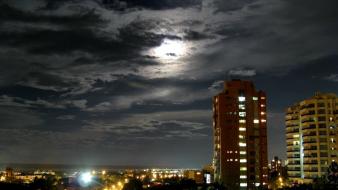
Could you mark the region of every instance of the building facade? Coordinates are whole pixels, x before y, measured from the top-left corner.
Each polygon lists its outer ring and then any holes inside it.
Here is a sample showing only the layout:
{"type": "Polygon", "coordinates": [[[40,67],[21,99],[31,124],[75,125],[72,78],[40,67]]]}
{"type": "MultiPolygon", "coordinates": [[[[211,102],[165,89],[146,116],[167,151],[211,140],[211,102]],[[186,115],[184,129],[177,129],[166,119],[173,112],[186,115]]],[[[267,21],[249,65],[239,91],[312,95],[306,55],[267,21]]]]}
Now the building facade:
{"type": "Polygon", "coordinates": [[[270,172],[276,172],[280,174],[282,173],[282,160],[280,159],[276,156],[275,155],[274,159],[271,160],[270,165],[270,172]]]}
{"type": "Polygon", "coordinates": [[[232,80],[224,82],[224,91],[213,97],[213,121],[214,143],[214,157],[213,161],[214,173],[214,180],[223,184],[230,189],[256,189],[257,186],[267,186],[268,177],[267,144],[266,104],[266,94],[262,91],[257,91],[251,81],[232,80]]]}
{"type": "Polygon", "coordinates": [[[328,166],[333,162],[337,161],[337,143],[338,105],[338,99],[337,95],[330,93],[317,93],[314,97],[302,101],[288,108],[287,107],[285,120],[286,128],[287,155],[288,163],[288,176],[292,181],[302,183],[309,183],[313,181],[313,179],[320,177],[326,174],[328,166]]]}

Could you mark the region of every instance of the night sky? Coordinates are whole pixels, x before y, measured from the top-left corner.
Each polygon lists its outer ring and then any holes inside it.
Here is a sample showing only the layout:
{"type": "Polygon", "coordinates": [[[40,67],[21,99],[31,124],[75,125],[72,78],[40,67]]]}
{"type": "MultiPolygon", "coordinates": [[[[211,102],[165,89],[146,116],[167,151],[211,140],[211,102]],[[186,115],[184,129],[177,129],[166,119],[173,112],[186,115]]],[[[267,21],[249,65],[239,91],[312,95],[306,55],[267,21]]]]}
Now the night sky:
{"type": "Polygon", "coordinates": [[[268,103],[268,138],[269,160],[275,155],[286,158],[284,115],[286,107],[311,96],[317,91],[338,93],[338,0],[142,0],[71,0],[0,0],[0,163],[37,163],[135,165],[199,168],[212,161],[212,137],[211,98],[222,90],[222,81],[234,78],[254,81],[256,88],[266,91],[268,103]]]}

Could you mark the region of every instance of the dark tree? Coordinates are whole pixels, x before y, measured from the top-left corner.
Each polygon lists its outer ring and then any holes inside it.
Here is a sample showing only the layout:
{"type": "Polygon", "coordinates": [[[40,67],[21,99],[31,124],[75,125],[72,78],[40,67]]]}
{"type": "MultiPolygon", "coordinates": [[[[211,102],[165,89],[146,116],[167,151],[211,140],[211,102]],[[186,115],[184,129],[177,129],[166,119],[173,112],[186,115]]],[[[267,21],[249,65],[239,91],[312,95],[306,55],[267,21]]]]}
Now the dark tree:
{"type": "Polygon", "coordinates": [[[30,189],[33,190],[51,190],[56,189],[55,182],[56,184],[56,179],[52,176],[47,176],[49,175],[45,176],[43,177],[45,178],[35,178],[34,180],[30,185],[30,189]]]}
{"type": "Polygon", "coordinates": [[[331,184],[338,185],[338,164],[336,162],[332,162],[328,169],[328,175],[327,180],[328,178],[328,183],[331,184]]]}
{"type": "Polygon", "coordinates": [[[124,185],[123,190],[143,190],[142,184],[143,185],[141,181],[137,179],[130,179],[128,183],[124,185]]]}
{"type": "Polygon", "coordinates": [[[0,182],[0,189],[3,190],[1,189],[6,190],[27,190],[28,187],[23,184],[17,183],[12,183],[0,182]]]}

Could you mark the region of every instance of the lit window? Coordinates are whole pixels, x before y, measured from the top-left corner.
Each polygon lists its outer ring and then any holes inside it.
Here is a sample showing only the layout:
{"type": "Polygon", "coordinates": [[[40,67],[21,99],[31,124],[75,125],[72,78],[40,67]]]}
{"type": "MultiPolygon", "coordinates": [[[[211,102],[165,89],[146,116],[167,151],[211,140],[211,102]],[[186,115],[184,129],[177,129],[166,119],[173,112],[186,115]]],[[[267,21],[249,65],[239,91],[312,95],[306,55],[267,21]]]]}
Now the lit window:
{"type": "Polygon", "coordinates": [[[253,100],[258,100],[258,97],[253,97],[253,100]]]}
{"type": "Polygon", "coordinates": [[[246,179],[248,177],[245,175],[240,175],[240,179],[246,179]]]}
{"type": "Polygon", "coordinates": [[[241,156],[242,155],[245,155],[246,153],[246,151],[240,151],[241,156]]]}
{"type": "Polygon", "coordinates": [[[263,97],[262,95],[261,99],[265,99],[264,95],[263,97]]]}
{"type": "Polygon", "coordinates": [[[295,134],[294,136],[293,134],[293,138],[298,138],[299,136],[299,134],[295,134]]]}
{"type": "Polygon", "coordinates": [[[265,105],[263,104],[259,105],[262,107],[265,107],[265,105]]]}
{"type": "Polygon", "coordinates": [[[247,187],[247,183],[240,183],[240,187],[247,187]]]}
{"type": "Polygon", "coordinates": [[[260,183],[255,183],[256,188],[257,187],[260,186],[260,183]]]}
{"type": "Polygon", "coordinates": [[[233,161],[233,159],[230,159],[230,161],[233,161]]]}
{"type": "Polygon", "coordinates": [[[232,151],[231,151],[228,153],[232,153],[232,151]]]}
{"type": "Polygon", "coordinates": [[[263,123],[266,123],[266,120],[265,119],[261,119],[262,124],[263,123]]]}
{"type": "Polygon", "coordinates": [[[240,167],[240,171],[247,171],[247,167],[240,167]]]}
{"type": "Polygon", "coordinates": [[[244,136],[243,135],[239,135],[240,140],[241,139],[244,139],[244,136]]]}
{"type": "Polygon", "coordinates": [[[265,115],[265,112],[261,112],[261,115],[265,115]]]}
{"type": "Polygon", "coordinates": [[[246,120],[242,119],[241,120],[240,118],[239,123],[246,123],[246,120]]]}
{"type": "Polygon", "coordinates": [[[239,143],[239,146],[242,147],[246,147],[246,143],[239,143]]]}
{"type": "Polygon", "coordinates": [[[235,159],[235,161],[238,161],[238,159],[235,159]]]}
{"type": "Polygon", "coordinates": [[[245,105],[243,104],[239,104],[239,109],[244,110],[245,110],[245,105]]]}
{"type": "Polygon", "coordinates": [[[253,123],[254,122],[256,124],[260,123],[259,122],[259,120],[258,119],[254,119],[253,123]]]}
{"type": "Polygon", "coordinates": [[[246,131],[246,128],[241,127],[240,126],[239,131],[246,131]]]}
{"type": "Polygon", "coordinates": [[[246,112],[239,112],[239,116],[241,117],[245,117],[246,116],[246,112]]]}
{"type": "Polygon", "coordinates": [[[240,159],[240,163],[246,163],[247,161],[247,159],[240,159]]]}
{"type": "Polygon", "coordinates": [[[245,97],[244,96],[240,96],[239,95],[238,100],[241,102],[245,101],[245,97]]]}

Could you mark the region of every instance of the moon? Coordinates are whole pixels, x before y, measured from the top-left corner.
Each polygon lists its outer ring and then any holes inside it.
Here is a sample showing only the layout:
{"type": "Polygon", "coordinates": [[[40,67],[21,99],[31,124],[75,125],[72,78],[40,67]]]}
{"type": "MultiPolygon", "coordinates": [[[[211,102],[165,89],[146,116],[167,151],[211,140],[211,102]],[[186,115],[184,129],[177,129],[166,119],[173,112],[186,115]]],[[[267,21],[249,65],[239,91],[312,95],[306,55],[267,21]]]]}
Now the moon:
{"type": "Polygon", "coordinates": [[[179,40],[164,39],[161,44],[161,45],[150,50],[150,54],[160,59],[167,60],[176,60],[180,58],[186,54],[186,50],[187,50],[186,46],[183,41],[179,40]]]}

